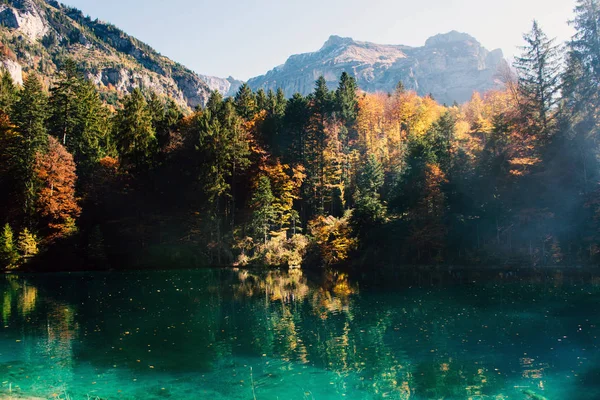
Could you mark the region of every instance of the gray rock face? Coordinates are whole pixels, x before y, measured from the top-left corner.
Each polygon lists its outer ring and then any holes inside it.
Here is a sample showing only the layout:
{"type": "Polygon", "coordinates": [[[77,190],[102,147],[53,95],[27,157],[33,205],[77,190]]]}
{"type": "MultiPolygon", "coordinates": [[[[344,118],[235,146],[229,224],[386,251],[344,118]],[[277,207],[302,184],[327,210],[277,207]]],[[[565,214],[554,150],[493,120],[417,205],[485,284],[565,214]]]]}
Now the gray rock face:
{"type": "Polygon", "coordinates": [[[335,36],[331,36],[321,49],[316,52],[291,56],[286,63],[270,71],[265,75],[250,79],[248,83],[254,89],[262,88],[266,90],[281,87],[288,97],[297,92],[306,95],[313,91],[315,81],[320,75],[324,76],[331,88],[335,88],[342,72],[347,72],[356,78],[360,89],[369,92],[391,92],[401,80],[405,87],[422,95],[432,94],[435,99],[442,103],[467,102],[475,91],[481,92],[502,86],[501,82],[496,78],[498,69],[506,65],[501,50],[488,51],[475,39],[467,34],[454,31],[449,33],[435,36],[428,39],[424,47],[412,47],[400,45],[382,45],[335,36]]]}
{"type": "Polygon", "coordinates": [[[203,75],[199,75],[202,80],[207,84],[211,91],[219,91],[223,96],[227,97],[234,96],[240,87],[244,82],[237,80],[231,76],[227,78],[222,78],[211,76],[203,75]]]}
{"type": "Polygon", "coordinates": [[[0,62],[3,68],[5,68],[10,74],[14,82],[20,85],[24,84],[23,83],[23,78],[21,65],[17,62],[9,59],[5,59],[0,62]]]}
{"type": "Polygon", "coordinates": [[[170,96],[182,106],[194,108],[205,105],[211,90],[199,75],[179,64],[161,55],[149,46],[109,24],[86,17],[78,10],[64,6],[53,0],[5,0],[0,6],[0,32],[3,37],[2,46],[8,56],[0,56],[0,64],[10,72],[16,82],[22,83],[22,70],[29,72],[34,71],[50,80],[66,50],[72,58],[78,61],[86,76],[103,89],[113,88],[122,93],[128,93],[137,87],[153,91],[160,95],[170,96]]]}
{"type": "Polygon", "coordinates": [[[18,31],[31,40],[37,40],[41,38],[47,33],[49,28],[45,18],[45,12],[37,6],[32,0],[19,0],[14,2],[12,7],[7,5],[0,6],[0,24],[7,27],[18,31]]]}

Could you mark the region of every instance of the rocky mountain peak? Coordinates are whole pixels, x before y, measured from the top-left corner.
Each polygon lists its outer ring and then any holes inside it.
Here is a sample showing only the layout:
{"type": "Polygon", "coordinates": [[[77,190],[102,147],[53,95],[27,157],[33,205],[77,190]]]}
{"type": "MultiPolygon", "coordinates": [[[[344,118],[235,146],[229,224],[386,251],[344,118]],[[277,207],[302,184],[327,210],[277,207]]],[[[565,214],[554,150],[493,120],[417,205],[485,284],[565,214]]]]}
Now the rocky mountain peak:
{"type": "Polygon", "coordinates": [[[480,46],[480,44],[475,38],[468,34],[456,31],[452,31],[450,32],[436,35],[428,39],[425,44],[425,47],[431,47],[442,46],[459,42],[462,43],[470,43],[475,45],[480,46]]]}
{"type": "Polygon", "coordinates": [[[328,49],[341,47],[349,45],[354,43],[354,39],[347,37],[343,37],[335,35],[331,35],[327,41],[326,41],[321,49],[321,51],[327,50],[328,49]]]}
{"type": "Polygon", "coordinates": [[[421,95],[431,94],[440,102],[450,104],[454,101],[463,102],[469,100],[474,91],[484,91],[495,88],[500,85],[495,76],[501,64],[505,63],[501,50],[489,52],[473,37],[465,33],[454,31],[432,37],[421,47],[413,47],[401,45],[388,45],[357,41],[349,38],[332,35],[318,52],[290,56],[286,63],[258,77],[250,79],[248,83],[255,90],[261,88],[266,90],[282,88],[288,97],[297,92],[306,95],[312,92],[315,80],[320,76],[324,76],[330,88],[334,89],[341,74],[346,72],[355,77],[360,88],[365,91],[374,92],[379,91],[392,92],[401,80],[406,88],[417,91],[421,95]]]}
{"type": "Polygon", "coordinates": [[[115,98],[109,92],[127,93],[137,87],[171,97],[182,106],[192,108],[206,103],[211,90],[219,90],[226,94],[241,84],[234,79],[223,79],[200,75],[165,57],[146,44],[110,24],[86,16],[79,10],[64,5],[55,0],[3,0],[0,4],[0,65],[9,71],[16,82],[22,83],[22,72],[34,71],[49,81],[67,56],[75,60],[88,78],[95,83],[108,98],[115,98]]]}

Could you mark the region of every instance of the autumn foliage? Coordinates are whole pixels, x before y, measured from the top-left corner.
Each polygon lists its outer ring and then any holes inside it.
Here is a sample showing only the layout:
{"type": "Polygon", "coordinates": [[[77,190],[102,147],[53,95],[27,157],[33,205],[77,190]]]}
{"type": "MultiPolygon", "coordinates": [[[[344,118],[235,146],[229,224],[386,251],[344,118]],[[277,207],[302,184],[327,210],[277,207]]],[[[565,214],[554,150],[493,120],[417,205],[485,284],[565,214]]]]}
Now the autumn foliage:
{"type": "Polygon", "coordinates": [[[38,153],[35,164],[35,171],[40,187],[37,200],[37,210],[46,223],[52,239],[68,235],[73,232],[76,220],[82,210],[77,202],[75,187],[77,178],[75,165],[72,155],[53,137],[49,137],[47,153],[38,153]]]}

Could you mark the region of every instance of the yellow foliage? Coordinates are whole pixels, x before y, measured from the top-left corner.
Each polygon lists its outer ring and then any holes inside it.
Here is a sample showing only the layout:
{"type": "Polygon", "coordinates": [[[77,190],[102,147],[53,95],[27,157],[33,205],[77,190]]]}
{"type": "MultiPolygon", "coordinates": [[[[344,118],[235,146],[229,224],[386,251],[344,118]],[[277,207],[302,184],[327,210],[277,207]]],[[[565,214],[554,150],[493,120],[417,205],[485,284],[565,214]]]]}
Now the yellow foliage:
{"type": "Polygon", "coordinates": [[[328,265],[332,265],[347,260],[351,251],[355,249],[357,245],[357,239],[352,236],[352,230],[348,223],[349,215],[347,215],[343,218],[340,218],[319,216],[309,223],[309,229],[321,253],[324,262],[328,265]]]}

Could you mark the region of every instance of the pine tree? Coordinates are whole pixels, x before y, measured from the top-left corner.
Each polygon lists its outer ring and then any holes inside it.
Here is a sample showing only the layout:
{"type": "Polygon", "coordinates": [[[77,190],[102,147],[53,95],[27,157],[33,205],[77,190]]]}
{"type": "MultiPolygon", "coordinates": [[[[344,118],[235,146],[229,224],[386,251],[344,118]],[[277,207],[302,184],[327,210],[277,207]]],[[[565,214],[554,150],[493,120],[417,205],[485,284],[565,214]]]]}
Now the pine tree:
{"type": "Polygon", "coordinates": [[[136,87],[131,94],[124,99],[123,109],[119,111],[116,117],[115,130],[116,141],[118,150],[124,165],[138,171],[143,171],[150,167],[156,146],[156,139],[152,116],[146,100],[140,89],[136,87]]]}
{"type": "Polygon", "coordinates": [[[531,133],[546,138],[551,135],[555,114],[555,107],[558,101],[558,93],[560,89],[560,59],[558,48],[554,43],[554,39],[549,39],[541,29],[537,21],[534,20],[532,30],[523,36],[526,44],[523,48],[523,54],[516,59],[515,66],[518,70],[519,80],[519,89],[522,99],[521,107],[525,118],[531,125],[531,133]]]}
{"type": "Polygon", "coordinates": [[[275,113],[279,115],[284,116],[287,104],[287,99],[285,96],[283,89],[279,88],[278,88],[276,92],[276,102],[275,113]]]}
{"type": "Polygon", "coordinates": [[[569,113],[572,120],[577,121],[586,118],[585,124],[589,127],[596,127],[597,111],[600,106],[600,0],[578,0],[575,10],[575,18],[572,24],[577,32],[574,37],[568,44],[568,50],[566,71],[563,77],[563,96],[565,101],[564,108],[569,113]]]}
{"type": "Polygon", "coordinates": [[[361,169],[358,175],[358,189],[362,196],[379,197],[379,192],[383,186],[385,177],[383,168],[381,164],[373,154],[370,154],[361,169]]]}
{"type": "Polygon", "coordinates": [[[326,182],[325,171],[326,167],[325,152],[327,141],[326,129],[328,120],[333,107],[333,97],[328,88],[325,78],[321,75],[315,83],[315,90],[311,97],[311,108],[312,114],[310,120],[309,129],[307,140],[309,157],[312,162],[307,170],[309,189],[313,194],[309,197],[312,203],[313,212],[323,216],[325,210],[326,182]]]}
{"type": "Polygon", "coordinates": [[[77,65],[72,59],[68,59],[58,74],[58,78],[51,90],[49,104],[51,111],[51,116],[49,120],[50,130],[51,134],[58,138],[62,144],[72,151],[76,147],[72,144],[76,140],[75,136],[75,132],[80,123],[79,107],[80,107],[79,95],[83,81],[83,78],[77,69],[77,65]]]}
{"type": "Polygon", "coordinates": [[[248,121],[252,120],[257,112],[257,104],[255,96],[250,88],[248,84],[244,83],[239,89],[234,99],[235,107],[239,116],[241,116],[244,120],[248,121]]]}
{"type": "Polygon", "coordinates": [[[266,110],[268,109],[268,105],[267,96],[264,90],[264,89],[261,88],[257,90],[255,98],[256,98],[256,110],[259,111],[266,110]]]}
{"type": "Polygon", "coordinates": [[[252,197],[251,203],[251,207],[253,211],[252,218],[252,226],[255,233],[256,237],[267,242],[271,225],[274,221],[275,215],[275,211],[273,205],[275,199],[272,192],[270,180],[267,176],[263,175],[259,177],[256,189],[252,197]]]}
{"type": "Polygon", "coordinates": [[[348,129],[354,125],[358,114],[358,101],[356,92],[358,88],[354,77],[352,77],[344,71],[341,76],[338,88],[335,95],[336,104],[336,108],[342,121],[347,128],[348,129]]]}
{"type": "Polygon", "coordinates": [[[357,183],[357,190],[355,194],[355,209],[353,210],[350,222],[355,232],[364,240],[370,229],[374,226],[383,222],[386,214],[386,208],[380,198],[380,191],[384,184],[385,177],[383,168],[381,164],[373,154],[370,154],[367,159],[363,164],[358,174],[357,183]]]}
{"type": "Polygon", "coordinates": [[[436,157],[436,159],[443,171],[446,173],[451,169],[451,150],[456,128],[456,120],[451,112],[447,111],[434,123],[428,132],[427,138],[436,157]]]}
{"type": "Polygon", "coordinates": [[[0,268],[10,269],[16,266],[18,259],[18,252],[15,243],[14,239],[13,232],[9,224],[5,224],[4,228],[0,234],[0,268]]]}
{"type": "Polygon", "coordinates": [[[11,114],[13,106],[17,100],[18,96],[18,91],[17,87],[14,82],[10,73],[5,69],[0,77],[0,111],[6,114],[11,114]]]}
{"type": "Polygon", "coordinates": [[[111,155],[115,155],[115,150],[110,138],[111,126],[111,121],[109,111],[104,104],[96,88],[92,82],[88,81],[84,81],[80,86],[78,96],[79,105],[78,109],[79,117],[79,125],[76,129],[72,147],[66,146],[72,154],[79,170],[85,174],[104,156],[111,155]]]}
{"type": "Polygon", "coordinates": [[[309,123],[310,114],[308,100],[297,92],[287,103],[285,107],[285,113],[283,119],[283,136],[281,142],[282,153],[284,154],[285,160],[289,160],[290,163],[300,163],[307,165],[306,153],[307,141],[306,129],[309,123]]]}
{"type": "Polygon", "coordinates": [[[15,105],[12,118],[19,134],[16,152],[17,158],[17,173],[22,184],[23,208],[27,224],[31,225],[34,212],[35,199],[37,190],[34,168],[37,152],[46,152],[47,142],[46,123],[48,116],[47,97],[38,78],[34,73],[25,78],[23,89],[19,100],[15,105]]]}
{"type": "Polygon", "coordinates": [[[315,83],[315,88],[314,92],[312,96],[316,112],[323,116],[324,118],[333,110],[334,94],[328,88],[327,82],[323,76],[320,76],[315,83]]]}
{"type": "Polygon", "coordinates": [[[569,45],[570,49],[574,52],[592,77],[596,84],[594,88],[597,90],[600,83],[600,1],[596,0],[578,0],[575,10],[576,17],[572,23],[576,31],[574,38],[569,45]]]}

